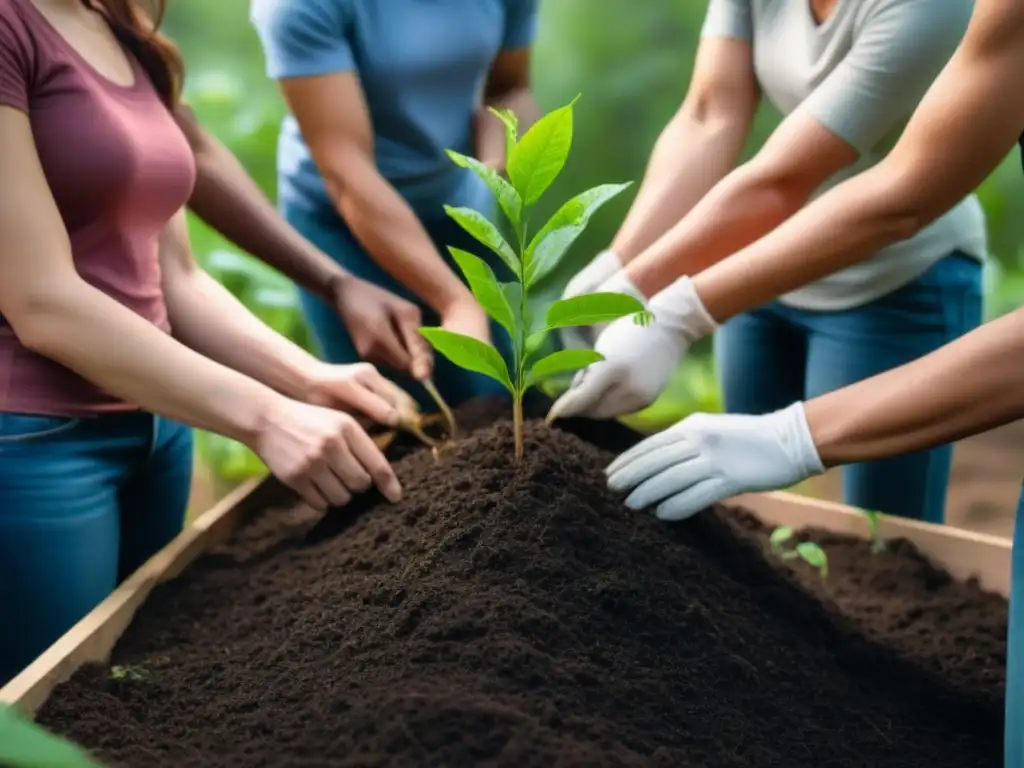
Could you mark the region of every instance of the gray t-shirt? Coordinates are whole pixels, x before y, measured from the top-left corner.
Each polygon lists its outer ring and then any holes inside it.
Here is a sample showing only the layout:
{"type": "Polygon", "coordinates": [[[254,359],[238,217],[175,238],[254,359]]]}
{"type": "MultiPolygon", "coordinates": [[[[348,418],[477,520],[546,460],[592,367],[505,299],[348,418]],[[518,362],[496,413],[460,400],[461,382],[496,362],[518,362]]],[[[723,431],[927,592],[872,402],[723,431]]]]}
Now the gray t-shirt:
{"type": "MultiPolygon", "coordinates": [[[[801,110],[858,150],[859,160],[827,179],[814,196],[878,163],[895,144],[914,110],[963,37],[972,12],[973,0],[840,0],[823,24],[816,23],[807,0],[710,0],[701,36],[737,38],[752,43],[756,77],[765,96],[784,116],[801,110]]],[[[875,300],[913,280],[950,252],[959,250],[982,261],[988,253],[984,213],[973,194],[914,236],[885,248],[870,258],[780,298],[790,306],[819,311],[843,310],[875,300]]]]}

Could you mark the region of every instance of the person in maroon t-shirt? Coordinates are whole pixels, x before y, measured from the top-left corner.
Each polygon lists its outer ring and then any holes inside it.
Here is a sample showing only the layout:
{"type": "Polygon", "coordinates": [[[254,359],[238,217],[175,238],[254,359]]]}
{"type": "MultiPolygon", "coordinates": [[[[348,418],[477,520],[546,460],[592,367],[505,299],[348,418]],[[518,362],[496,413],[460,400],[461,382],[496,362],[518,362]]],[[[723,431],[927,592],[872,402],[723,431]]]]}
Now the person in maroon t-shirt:
{"type": "Polygon", "coordinates": [[[180,59],[130,0],[0,0],[0,627],[0,683],[27,664],[180,530],[186,510],[192,463],[191,425],[235,438],[253,449],[276,475],[317,508],[343,503],[374,485],[389,499],[398,500],[402,490],[386,460],[350,412],[391,425],[412,400],[369,365],[334,366],[323,363],[267,328],[195,264],[189,248],[184,207],[198,193],[194,153],[172,112],[179,112],[180,59]]]}

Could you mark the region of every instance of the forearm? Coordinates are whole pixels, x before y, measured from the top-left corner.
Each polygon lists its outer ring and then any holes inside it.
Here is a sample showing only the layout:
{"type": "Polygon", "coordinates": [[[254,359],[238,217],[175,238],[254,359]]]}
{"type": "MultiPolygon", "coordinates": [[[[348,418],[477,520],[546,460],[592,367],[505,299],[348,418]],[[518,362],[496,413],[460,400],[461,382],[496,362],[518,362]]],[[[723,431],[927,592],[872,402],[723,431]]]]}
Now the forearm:
{"type": "Polygon", "coordinates": [[[189,202],[190,208],[207,224],[235,245],[278,270],[302,286],[326,299],[331,299],[337,284],[346,274],[340,266],[306,240],[285,221],[232,153],[218,141],[196,125],[179,118],[180,123],[190,128],[186,131],[195,154],[197,167],[196,186],[189,202]]]}
{"type": "Polygon", "coordinates": [[[436,311],[442,313],[454,303],[472,297],[468,290],[442,258],[414,212],[398,193],[378,172],[371,159],[362,156],[355,158],[350,156],[342,173],[329,168],[324,171],[325,180],[342,217],[373,260],[400,283],[408,288],[436,311]]]}
{"type": "Polygon", "coordinates": [[[524,134],[540,116],[540,109],[529,87],[520,87],[501,94],[489,96],[483,106],[478,110],[476,118],[476,144],[477,158],[490,167],[504,171],[507,160],[506,153],[506,130],[503,122],[490,112],[490,107],[499,111],[509,110],[516,115],[520,135],[524,134]]]}
{"type": "Polygon", "coordinates": [[[806,413],[820,455],[826,466],[878,459],[948,443],[1024,417],[1024,309],[990,323],[912,363],[807,402],[806,413]]]}
{"type": "Polygon", "coordinates": [[[805,201],[806,193],[785,186],[746,167],[734,171],[719,183],[680,221],[627,265],[627,276],[647,296],[652,296],[683,275],[694,275],[734,254],[765,235],[795,213],[805,201]]]}
{"type": "Polygon", "coordinates": [[[626,263],[630,263],[685,217],[690,210],[734,167],[747,133],[739,122],[723,120],[702,121],[682,110],[665,128],[655,145],[643,181],[632,206],[611,245],[611,249],[626,263]]]}
{"type": "Polygon", "coordinates": [[[186,347],[110,297],[79,280],[69,285],[56,285],[20,318],[14,330],[28,348],[61,364],[109,392],[154,413],[252,445],[275,394],[264,385],[203,356],[186,347]]]}
{"type": "Polygon", "coordinates": [[[174,285],[165,283],[165,295],[175,338],[202,355],[250,377],[293,399],[309,402],[311,394],[311,377],[319,363],[317,359],[263,323],[226,289],[199,268],[177,278],[174,285]]]}
{"type": "Polygon", "coordinates": [[[924,209],[915,203],[921,192],[899,183],[900,174],[882,173],[877,166],[831,190],[787,219],[770,233],[724,260],[706,268],[694,277],[694,284],[709,313],[720,322],[865,259],[882,247],[913,235],[924,221],[919,211],[924,209]]]}

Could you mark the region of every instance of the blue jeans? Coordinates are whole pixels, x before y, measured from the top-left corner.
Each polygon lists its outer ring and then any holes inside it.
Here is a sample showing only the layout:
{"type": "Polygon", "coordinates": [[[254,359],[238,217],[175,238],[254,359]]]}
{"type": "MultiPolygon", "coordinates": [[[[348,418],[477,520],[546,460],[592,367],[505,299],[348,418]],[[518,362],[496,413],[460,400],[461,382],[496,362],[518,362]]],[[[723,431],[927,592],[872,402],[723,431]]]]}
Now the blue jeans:
{"type": "Polygon", "coordinates": [[[1004,768],[1024,768],[1024,683],[1021,653],[1024,648],[1024,583],[1024,486],[1022,491],[1017,510],[1013,536],[1011,592],[1007,657],[1004,748],[1005,752],[1004,768]]]}
{"type": "MultiPolygon", "coordinates": [[[[845,311],[815,312],[791,308],[776,301],[726,322],[715,338],[716,360],[727,412],[762,414],[835,390],[918,359],[979,326],[982,318],[982,268],[978,261],[956,252],[941,260],[914,281],[871,303],[845,311]]],[[[953,448],[948,445],[887,459],[843,468],[843,493],[846,503],[868,510],[942,523],[953,448]]]]}
{"type": "MultiPolygon", "coordinates": [[[[422,309],[424,325],[438,325],[438,316],[418,298],[375,263],[354,237],[342,219],[333,211],[316,212],[282,203],[282,212],[287,221],[311,242],[351,273],[414,303],[422,309]]],[[[303,311],[323,358],[335,364],[355,363],[360,359],[349,333],[335,310],[317,296],[305,290],[299,290],[303,311]]],[[[438,353],[435,363],[434,381],[443,397],[453,406],[479,396],[506,394],[504,387],[491,378],[460,368],[438,353]]],[[[448,247],[453,246],[472,253],[488,262],[502,281],[510,280],[505,266],[447,216],[421,222],[438,250],[458,276],[463,276],[449,254],[448,247]]],[[[382,372],[413,395],[425,410],[433,410],[433,403],[420,385],[403,373],[382,368],[382,372]]],[[[492,321],[491,326],[493,340],[506,361],[511,360],[511,342],[506,331],[492,321]]]]}
{"type": "Polygon", "coordinates": [[[0,413],[0,685],[18,673],[100,602],[123,580],[179,533],[184,525],[192,474],[192,430],[185,426],[140,411],[78,418],[0,413]]]}

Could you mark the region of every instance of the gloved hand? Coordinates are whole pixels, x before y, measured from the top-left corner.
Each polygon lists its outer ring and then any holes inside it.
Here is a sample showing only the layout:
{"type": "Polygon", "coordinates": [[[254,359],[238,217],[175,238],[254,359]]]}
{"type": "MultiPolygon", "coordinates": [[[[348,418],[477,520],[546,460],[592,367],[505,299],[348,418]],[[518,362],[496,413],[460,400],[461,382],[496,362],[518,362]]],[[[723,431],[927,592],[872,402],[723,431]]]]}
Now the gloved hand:
{"type": "Polygon", "coordinates": [[[662,392],[693,342],[712,333],[718,325],[708,313],[688,277],[682,277],[653,297],[647,305],[655,320],[646,326],[637,325],[632,316],[618,319],[610,324],[597,339],[594,349],[606,357],[577,374],[570,389],[557,400],[547,418],[583,417],[598,419],[611,418],[639,411],[653,403],[662,392]]]}
{"type": "MultiPolygon", "coordinates": [[[[618,255],[609,250],[603,250],[589,264],[568,282],[561,297],[565,299],[596,292],[601,289],[627,293],[643,301],[647,300],[627,279],[621,288],[603,286],[613,275],[622,274],[623,265],[618,255]]],[[[563,346],[568,349],[591,349],[599,333],[592,327],[561,328],[559,333],[563,346]]]]}
{"type": "Polygon", "coordinates": [[[668,429],[645,440],[620,456],[606,470],[609,489],[618,492],[631,491],[625,502],[634,511],[655,506],[658,519],[673,521],[683,520],[721,500],[742,493],[785,488],[825,471],[808,424],[803,404],[799,402],[784,409],[763,416],[700,414],[692,415],[668,429]]]}

